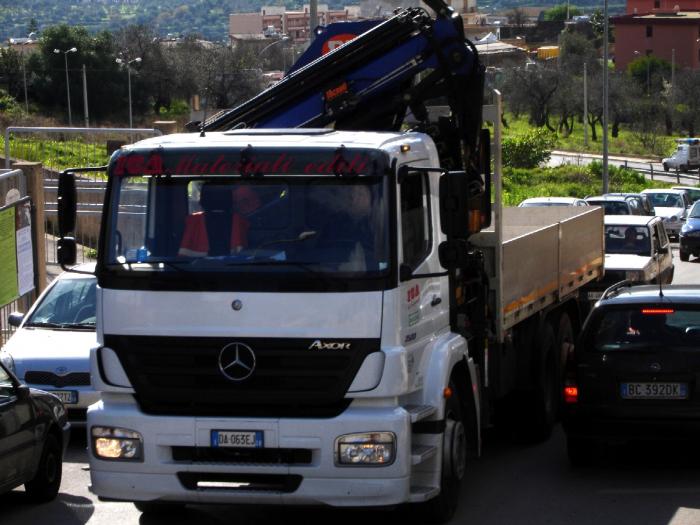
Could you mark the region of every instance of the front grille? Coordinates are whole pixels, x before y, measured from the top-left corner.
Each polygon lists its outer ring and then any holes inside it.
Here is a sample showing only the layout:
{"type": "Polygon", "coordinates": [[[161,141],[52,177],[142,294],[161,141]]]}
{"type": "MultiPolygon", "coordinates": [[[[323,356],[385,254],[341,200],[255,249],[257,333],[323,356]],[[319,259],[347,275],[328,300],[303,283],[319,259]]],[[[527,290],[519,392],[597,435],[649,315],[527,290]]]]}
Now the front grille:
{"type": "Polygon", "coordinates": [[[173,461],[195,463],[199,462],[212,463],[288,465],[310,465],[312,460],[312,451],[307,449],[262,448],[258,449],[231,448],[195,447],[172,447],[173,461]]]}
{"type": "Polygon", "coordinates": [[[181,472],[176,474],[183,487],[189,490],[224,490],[247,491],[260,491],[284,493],[292,493],[298,488],[303,480],[302,476],[295,475],[240,474],[181,472]],[[222,487],[206,487],[199,484],[206,484],[222,483],[222,487]]]}
{"type": "Polygon", "coordinates": [[[75,372],[60,376],[51,372],[43,371],[29,371],[25,373],[24,381],[29,384],[50,385],[57,387],[76,386],[89,386],[91,383],[90,374],[85,372],[75,372]]]}
{"type": "Polygon", "coordinates": [[[279,417],[336,417],[350,404],[344,397],[366,355],[379,350],[379,340],[360,339],[348,340],[323,340],[323,343],[350,343],[350,350],[342,345],[310,349],[314,339],[212,338],[156,337],[141,336],[105,336],[105,345],[116,352],[136,393],[136,399],[145,413],[161,415],[279,417]],[[253,350],[256,358],[255,369],[248,379],[240,381],[230,381],[220,371],[219,356],[223,348],[234,342],[243,343],[253,350]]]}

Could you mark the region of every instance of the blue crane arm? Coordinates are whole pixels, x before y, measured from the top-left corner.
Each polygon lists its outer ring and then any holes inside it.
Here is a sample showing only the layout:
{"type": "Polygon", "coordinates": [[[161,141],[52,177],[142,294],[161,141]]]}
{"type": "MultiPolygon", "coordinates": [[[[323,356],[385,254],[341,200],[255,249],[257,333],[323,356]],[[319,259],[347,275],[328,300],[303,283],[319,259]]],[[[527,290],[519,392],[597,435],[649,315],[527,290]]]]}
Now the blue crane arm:
{"type": "Polygon", "coordinates": [[[421,8],[400,9],[389,20],[334,24],[319,30],[317,39],[281,81],[233,109],[224,111],[191,128],[206,131],[226,130],[239,127],[257,128],[330,127],[347,130],[394,131],[401,129],[409,112],[413,128],[431,134],[438,146],[444,168],[470,171],[468,166],[478,164],[477,154],[480,128],[484,70],[473,45],[465,39],[461,17],[441,0],[430,0],[428,4],[437,14],[434,18],[421,8]],[[431,120],[426,107],[431,100],[438,100],[440,105],[449,106],[452,115],[431,120]],[[332,50],[327,44],[332,38],[359,30],[364,32],[332,50]]]}

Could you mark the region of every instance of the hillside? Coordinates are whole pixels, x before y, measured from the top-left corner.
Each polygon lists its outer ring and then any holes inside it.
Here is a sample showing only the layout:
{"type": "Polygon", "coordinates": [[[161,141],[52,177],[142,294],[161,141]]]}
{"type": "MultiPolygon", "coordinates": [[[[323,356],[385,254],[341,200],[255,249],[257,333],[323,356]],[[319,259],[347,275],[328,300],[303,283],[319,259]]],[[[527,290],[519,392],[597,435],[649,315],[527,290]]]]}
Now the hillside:
{"type": "MultiPolygon", "coordinates": [[[[93,32],[104,30],[114,30],[129,24],[145,24],[153,27],[160,35],[197,33],[211,40],[226,40],[228,33],[228,14],[235,12],[248,12],[257,11],[261,5],[283,4],[292,9],[304,3],[300,0],[298,5],[292,0],[281,1],[249,0],[22,0],[18,2],[7,0],[0,0],[0,40],[4,41],[10,37],[26,37],[32,19],[37,22],[39,29],[61,23],[84,26],[93,32]]],[[[332,7],[338,7],[343,4],[341,0],[324,1],[332,7]]]]}

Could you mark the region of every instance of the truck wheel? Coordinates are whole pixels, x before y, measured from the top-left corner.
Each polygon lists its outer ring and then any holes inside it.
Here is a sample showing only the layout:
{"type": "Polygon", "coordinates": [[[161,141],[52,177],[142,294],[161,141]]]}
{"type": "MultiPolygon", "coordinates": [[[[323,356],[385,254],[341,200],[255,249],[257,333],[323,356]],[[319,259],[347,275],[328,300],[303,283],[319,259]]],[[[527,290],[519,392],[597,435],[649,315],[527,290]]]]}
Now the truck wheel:
{"type": "Polygon", "coordinates": [[[592,462],[594,454],[594,442],[588,439],[580,438],[567,437],[567,453],[570,463],[574,467],[582,467],[590,465],[592,462]]]}
{"type": "Polygon", "coordinates": [[[686,173],[688,169],[686,165],[680,165],[679,167],[679,171],[683,173],[686,173]]]}
{"type": "Polygon", "coordinates": [[[136,509],[145,514],[162,515],[172,515],[176,513],[184,511],[185,506],[184,504],[172,502],[150,501],[138,501],[133,503],[136,509]]]}
{"type": "Polygon", "coordinates": [[[685,262],[689,261],[689,256],[690,256],[689,252],[686,252],[680,251],[679,254],[681,261],[685,262]]]}
{"type": "Polygon", "coordinates": [[[669,167],[667,163],[663,163],[663,168],[665,172],[668,172],[669,171],[669,167]]]}
{"type": "Polygon", "coordinates": [[[533,358],[538,360],[537,369],[533,371],[536,375],[533,390],[522,392],[519,404],[521,408],[516,415],[517,424],[516,437],[519,441],[530,443],[545,441],[550,437],[556,418],[557,402],[560,395],[557,378],[558,374],[557,351],[554,331],[550,323],[543,322],[533,342],[533,346],[530,350],[533,358]]]}
{"type": "Polygon", "coordinates": [[[36,473],[33,479],[25,484],[26,495],[34,502],[47,502],[52,500],[56,497],[61,483],[62,473],[62,450],[56,437],[52,435],[48,435],[46,439],[42,453],[36,473]]]}
{"type": "Polygon", "coordinates": [[[445,429],[443,437],[443,444],[441,490],[438,496],[421,505],[421,510],[426,522],[438,524],[448,522],[454,515],[458,506],[460,485],[466,470],[467,442],[461,406],[458,391],[454,382],[450,381],[449,387],[452,391],[452,396],[446,400],[445,415],[445,429]]]}

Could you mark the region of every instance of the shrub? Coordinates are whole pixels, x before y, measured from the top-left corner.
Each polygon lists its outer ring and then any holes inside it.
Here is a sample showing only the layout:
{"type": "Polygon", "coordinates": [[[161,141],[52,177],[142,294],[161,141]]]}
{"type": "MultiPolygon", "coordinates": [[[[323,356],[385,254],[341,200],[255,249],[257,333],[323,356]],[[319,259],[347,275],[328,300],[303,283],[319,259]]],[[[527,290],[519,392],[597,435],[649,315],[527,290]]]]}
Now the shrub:
{"type": "Polygon", "coordinates": [[[550,159],[551,151],[556,144],[556,135],[542,128],[537,128],[529,131],[523,135],[504,139],[502,146],[503,165],[515,168],[534,168],[550,159]]]}

